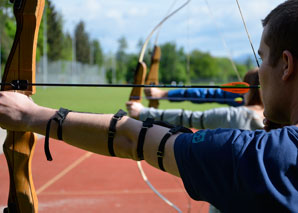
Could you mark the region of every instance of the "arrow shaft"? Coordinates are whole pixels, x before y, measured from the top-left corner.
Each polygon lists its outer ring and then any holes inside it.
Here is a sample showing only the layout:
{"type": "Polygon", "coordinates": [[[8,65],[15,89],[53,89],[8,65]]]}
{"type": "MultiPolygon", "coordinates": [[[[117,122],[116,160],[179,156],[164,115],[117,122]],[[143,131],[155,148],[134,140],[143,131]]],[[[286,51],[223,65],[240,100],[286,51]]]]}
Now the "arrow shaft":
{"type": "MultiPolygon", "coordinates": [[[[169,97],[160,98],[150,97],[146,97],[146,99],[151,100],[163,100],[180,101],[195,101],[212,102],[242,102],[243,100],[244,99],[240,98],[242,100],[237,100],[237,98],[230,98],[226,99],[220,98],[191,98],[177,97],[173,97],[169,98],[169,97]]],[[[137,99],[137,100],[141,98],[140,96],[131,96],[132,99],[137,99]]]]}
{"type": "MultiPolygon", "coordinates": [[[[153,88],[221,88],[219,89],[226,88],[244,88],[255,89],[260,88],[260,85],[240,86],[234,86],[214,85],[168,85],[164,84],[154,85],[134,84],[77,84],[57,83],[31,83],[29,82],[22,86],[39,86],[60,87],[71,87],[69,86],[76,87],[118,87],[122,88],[126,87],[130,88],[134,87],[153,88]]],[[[11,86],[15,88],[15,89],[18,88],[16,84],[3,82],[1,83],[0,84],[3,86],[11,86]]]]}

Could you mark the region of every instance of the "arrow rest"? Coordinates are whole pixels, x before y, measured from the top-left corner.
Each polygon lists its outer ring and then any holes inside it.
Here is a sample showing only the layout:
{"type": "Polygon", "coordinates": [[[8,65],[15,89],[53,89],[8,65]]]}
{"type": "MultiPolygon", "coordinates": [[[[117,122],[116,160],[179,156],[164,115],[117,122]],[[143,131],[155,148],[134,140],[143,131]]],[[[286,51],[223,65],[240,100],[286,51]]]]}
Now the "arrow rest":
{"type": "Polygon", "coordinates": [[[14,91],[15,90],[26,90],[28,89],[28,85],[29,81],[27,80],[12,80],[10,84],[14,91]]]}

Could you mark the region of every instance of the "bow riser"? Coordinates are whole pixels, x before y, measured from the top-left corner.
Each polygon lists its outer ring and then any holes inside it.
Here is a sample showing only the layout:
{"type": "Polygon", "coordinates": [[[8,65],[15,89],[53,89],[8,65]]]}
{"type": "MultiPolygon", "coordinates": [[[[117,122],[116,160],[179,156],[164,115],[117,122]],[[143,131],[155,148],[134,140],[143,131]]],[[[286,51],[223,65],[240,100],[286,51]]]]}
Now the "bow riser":
{"type": "Polygon", "coordinates": [[[31,168],[31,163],[34,151],[35,145],[37,139],[35,134],[30,132],[17,132],[7,131],[7,136],[3,148],[4,154],[5,154],[9,170],[10,180],[10,185],[8,201],[8,208],[9,212],[24,212],[33,213],[38,212],[38,202],[33,182],[31,168]]]}
{"type": "MultiPolygon", "coordinates": [[[[151,59],[151,63],[150,70],[148,74],[146,79],[145,84],[150,85],[158,85],[159,83],[159,78],[158,74],[160,61],[161,55],[161,48],[155,44],[153,52],[151,59]]],[[[159,104],[159,101],[157,100],[150,100],[149,103],[149,107],[151,107],[158,108],[159,104]]]]}
{"type": "MultiPolygon", "coordinates": [[[[35,75],[36,53],[37,41],[39,28],[42,17],[45,1],[46,0],[14,0],[14,12],[16,19],[17,29],[13,45],[6,64],[2,80],[2,82],[10,82],[14,80],[27,80],[33,83],[35,82],[35,75]]],[[[36,139],[35,133],[29,132],[19,132],[7,131],[7,136],[3,146],[3,150],[7,160],[10,178],[10,185],[8,203],[8,207],[5,212],[35,213],[38,212],[38,202],[33,182],[31,170],[31,165],[36,139]]],[[[24,91],[17,91],[30,96],[35,93],[35,87],[30,86],[24,91]]],[[[1,90],[12,90],[11,86],[6,85],[1,87],[1,90]]]]}
{"type": "MultiPolygon", "coordinates": [[[[145,63],[143,62],[139,62],[137,66],[137,68],[135,72],[134,79],[134,84],[139,84],[139,83],[143,84],[145,80],[147,68],[145,63]]],[[[139,87],[134,87],[131,92],[129,99],[130,101],[141,102],[141,98],[140,97],[142,96],[143,88],[139,87]],[[137,97],[139,98],[134,98],[137,97]]]]}

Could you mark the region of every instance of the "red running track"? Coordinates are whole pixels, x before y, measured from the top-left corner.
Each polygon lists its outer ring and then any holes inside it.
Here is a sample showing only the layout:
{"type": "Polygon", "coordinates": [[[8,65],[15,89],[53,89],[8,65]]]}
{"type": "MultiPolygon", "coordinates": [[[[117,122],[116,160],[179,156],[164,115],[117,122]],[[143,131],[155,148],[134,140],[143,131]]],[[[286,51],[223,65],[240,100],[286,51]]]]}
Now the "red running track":
{"type": "MultiPolygon", "coordinates": [[[[37,143],[33,159],[32,170],[35,187],[38,194],[39,204],[39,212],[43,213],[64,212],[78,213],[85,212],[111,212],[115,213],[136,212],[148,213],[155,212],[176,212],[173,208],[169,206],[152,192],[143,180],[139,172],[135,161],[124,159],[112,158],[89,153],[66,144],[55,140],[50,140],[50,145],[53,158],[53,162],[48,162],[43,151],[43,139],[41,138],[37,143]]],[[[142,163],[145,171],[150,181],[157,189],[161,193],[176,205],[184,212],[208,213],[209,204],[205,202],[198,202],[191,200],[185,191],[182,183],[180,179],[154,168],[143,162],[142,163]]],[[[6,205],[8,195],[9,183],[8,171],[4,155],[0,153],[0,213],[6,205]]]]}

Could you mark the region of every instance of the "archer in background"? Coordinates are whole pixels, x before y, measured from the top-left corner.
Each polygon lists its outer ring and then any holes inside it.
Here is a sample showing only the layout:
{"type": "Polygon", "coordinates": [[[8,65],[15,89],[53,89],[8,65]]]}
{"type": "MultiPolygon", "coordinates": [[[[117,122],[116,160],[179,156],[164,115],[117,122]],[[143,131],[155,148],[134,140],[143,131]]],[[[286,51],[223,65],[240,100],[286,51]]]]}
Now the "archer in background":
{"type": "Polygon", "coordinates": [[[254,131],[234,129],[201,130],[194,133],[181,133],[190,131],[184,128],[155,125],[149,122],[145,123],[122,115],[121,111],[115,115],[69,112],[67,115],[67,110],[61,110],[59,115],[56,110],[40,106],[32,102],[27,96],[12,92],[0,92],[0,126],[8,130],[36,132],[45,135],[47,131],[52,138],[62,138],[65,142],[77,147],[103,155],[114,156],[136,160],[145,160],[153,166],[181,178],[188,193],[193,199],[207,201],[223,212],[298,212],[298,92],[298,0],[289,0],[276,7],[263,21],[263,32],[258,53],[263,61],[259,71],[259,77],[264,106],[264,114],[267,120],[282,125],[288,125],[268,132],[261,130],[254,131]],[[51,122],[55,117],[58,121],[51,122]]]}
{"type": "MultiPolygon", "coordinates": [[[[202,111],[190,111],[178,109],[160,110],[152,107],[148,108],[143,106],[142,103],[130,101],[126,103],[128,114],[132,117],[144,121],[148,118],[152,118],[156,120],[163,121],[176,125],[180,125],[191,128],[200,129],[232,128],[251,130],[261,129],[264,127],[263,122],[264,118],[263,113],[264,107],[261,98],[260,89],[252,89],[243,96],[233,93],[226,92],[220,89],[215,90],[213,89],[191,89],[183,90],[177,89],[179,90],[171,90],[169,99],[172,100],[178,95],[178,97],[191,97],[196,96],[198,100],[196,103],[201,102],[198,96],[206,98],[206,97],[210,98],[216,97],[220,104],[224,102],[235,106],[232,107],[225,107],[202,111]],[[244,97],[245,106],[238,106],[241,104],[234,104],[235,102],[231,97],[235,98],[244,97]],[[229,97],[229,101],[227,101],[227,97],[229,97]]],[[[259,85],[258,68],[248,71],[242,80],[250,85],[259,85]]],[[[158,97],[160,98],[168,96],[168,92],[155,88],[146,88],[148,97],[158,97]]],[[[216,213],[221,212],[213,206],[210,205],[209,213],[216,213]]]]}
{"type": "MultiPolygon", "coordinates": [[[[263,120],[264,118],[263,113],[264,107],[260,95],[259,89],[252,89],[243,96],[245,104],[244,106],[232,107],[225,107],[202,111],[191,111],[180,109],[174,109],[164,110],[144,107],[141,103],[130,101],[126,104],[129,116],[144,121],[148,118],[154,118],[155,120],[164,121],[176,125],[180,125],[191,128],[200,129],[231,128],[235,128],[251,130],[262,129],[263,127],[263,120]]],[[[234,99],[240,97],[238,94],[230,93],[219,89],[215,90],[208,89],[198,89],[182,90],[171,90],[169,93],[171,94],[171,98],[175,98],[173,94],[198,94],[196,95],[205,94],[203,96],[213,97],[215,96],[220,103],[224,101],[232,104],[236,102],[234,99]],[[226,101],[227,96],[233,97],[233,101],[226,101]],[[214,95],[205,95],[211,93],[214,95]]],[[[243,81],[251,85],[259,85],[258,68],[247,72],[243,81]]],[[[152,94],[166,94],[169,92],[154,88],[147,89],[152,94]]],[[[197,102],[201,102],[199,97],[197,102]]],[[[160,97],[165,95],[157,95],[160,97]]]]}

